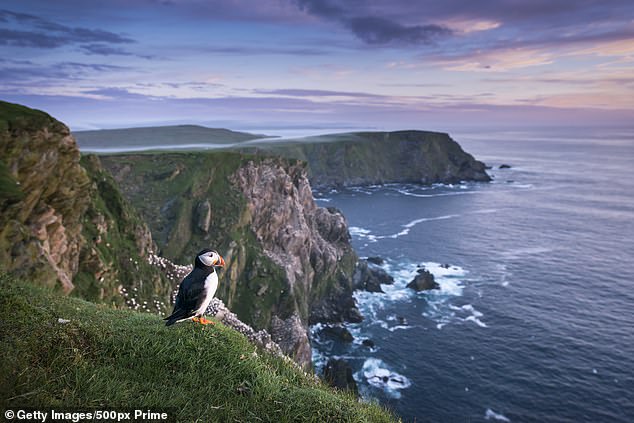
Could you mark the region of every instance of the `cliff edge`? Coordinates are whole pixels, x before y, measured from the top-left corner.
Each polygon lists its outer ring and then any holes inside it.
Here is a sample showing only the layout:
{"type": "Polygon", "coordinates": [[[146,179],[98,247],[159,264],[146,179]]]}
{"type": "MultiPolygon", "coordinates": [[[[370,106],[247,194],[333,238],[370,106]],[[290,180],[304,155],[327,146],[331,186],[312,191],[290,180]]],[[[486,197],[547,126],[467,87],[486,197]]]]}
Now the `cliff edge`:
{"type": "Polygon", "coordinates": [[[148,263],[149,256],[156,248],[149,230],[136,212],[119,192],[117,186],[96,157],[81,159],[76,143],[66,126],[45,113],[15,104],[0,102],[0,267],[17,277],[41,285],[59,288],[65,293],[91,300],[155,312],[162,312],[169,307],[171,284],[161,271],[148,263]]]}
{"type": "Polygon", "coordinates": [[[485,171],[485,165],[466,152],[448,134],[415,130],[388,132],[362,132],[325,135],[293,140],[267,141],[245,150],[252,152],[257,151],[308,161],[310,182],[315,187],[349,186],[392,183],[455,183],[461,181],[472,181],[489,182],[490,178],[485,171]]]}

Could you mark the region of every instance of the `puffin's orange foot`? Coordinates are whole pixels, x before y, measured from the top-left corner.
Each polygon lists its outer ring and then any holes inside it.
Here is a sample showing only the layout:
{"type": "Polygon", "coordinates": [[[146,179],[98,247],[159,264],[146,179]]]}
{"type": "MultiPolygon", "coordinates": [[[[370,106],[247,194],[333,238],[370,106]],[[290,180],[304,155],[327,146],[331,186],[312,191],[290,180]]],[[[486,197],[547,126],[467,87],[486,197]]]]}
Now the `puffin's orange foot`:
{"type": "Polygon", "coordinates": [[[212,325],[216,323],[203,317],[202,316],[199,320],[199,324],[200,323],[204,325],[212,324],[212,325]]]}
{"type": "Polygon", "coordinates": [[[191,319],[193,320],[191,321],[199,323],[201,322],[199,317],[195,317],[191,319]]]}

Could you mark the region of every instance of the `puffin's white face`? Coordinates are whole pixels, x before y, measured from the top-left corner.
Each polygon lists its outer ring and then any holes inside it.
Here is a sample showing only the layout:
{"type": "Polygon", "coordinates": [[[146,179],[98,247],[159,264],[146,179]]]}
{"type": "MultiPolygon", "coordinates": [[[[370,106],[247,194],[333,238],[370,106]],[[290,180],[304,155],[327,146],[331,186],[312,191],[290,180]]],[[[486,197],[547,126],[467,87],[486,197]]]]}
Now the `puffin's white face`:
{"type": "Polygon", "coordinates": [[[209,251],[198,256],[199,260],[206,266],[215,266],[224,267],[224,260],[217,252],[213,251],[209,251]]]}

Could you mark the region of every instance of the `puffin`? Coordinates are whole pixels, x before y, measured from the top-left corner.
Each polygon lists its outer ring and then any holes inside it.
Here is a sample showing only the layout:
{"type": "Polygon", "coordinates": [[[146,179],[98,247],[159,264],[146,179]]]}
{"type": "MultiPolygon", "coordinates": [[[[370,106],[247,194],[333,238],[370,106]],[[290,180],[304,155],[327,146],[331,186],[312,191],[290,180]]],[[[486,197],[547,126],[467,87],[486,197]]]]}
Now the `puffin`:
{"type": "Polygon", "coordinates": [[[218,276],[215,267],[225,267],[225,261],[216,251],[209,249],[204,249],[197,254],[194,263],[194,268],[181,282],[175,302],[174,309],[171,315],[165,318],[166,322],[166,327],[182,321],[189,320],[205,325],[214,323],[203,316],[212,299],[214,296],[218,286],[218,276]]]}

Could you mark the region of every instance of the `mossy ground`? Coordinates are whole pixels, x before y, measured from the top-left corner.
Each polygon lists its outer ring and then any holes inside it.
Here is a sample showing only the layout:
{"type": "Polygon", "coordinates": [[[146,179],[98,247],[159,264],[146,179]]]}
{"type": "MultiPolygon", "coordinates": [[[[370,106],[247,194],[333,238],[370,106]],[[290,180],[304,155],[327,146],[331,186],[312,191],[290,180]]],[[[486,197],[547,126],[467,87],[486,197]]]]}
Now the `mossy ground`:
{"type": "Polygon", "coordinates": [[[187,322],[167,329],[158,316],[130,311],[116,310],[104,305],[98,305],[75,298],[61,296],[45,289],[20,284],[4,274],[0,278],[0,338],[2,342],[0,370],[0,399],[2,408],[31,407],[119,408],[124,409],[144,408],[169,411],[176,421],[269,421],[274,422],[301,421],[361,421],[370,422],[395,421],[394,417],[377,405],[360,403],[351,395],[333,391],[284,360],[259,351],[240,334],[220,324],[205,327],[187,322]],[[67,319],[68,323],[59,323],[59,319],[67,319]]]}

